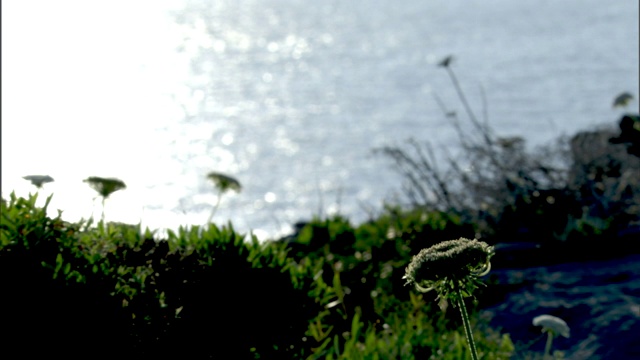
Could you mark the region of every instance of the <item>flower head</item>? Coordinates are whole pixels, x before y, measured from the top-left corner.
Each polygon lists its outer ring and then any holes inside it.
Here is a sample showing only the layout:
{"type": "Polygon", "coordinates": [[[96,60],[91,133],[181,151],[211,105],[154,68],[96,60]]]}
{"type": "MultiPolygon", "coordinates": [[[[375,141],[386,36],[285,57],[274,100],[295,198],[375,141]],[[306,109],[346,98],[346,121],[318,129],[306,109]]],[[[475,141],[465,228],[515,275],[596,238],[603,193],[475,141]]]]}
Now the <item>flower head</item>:
{"type": "Polygon", "coordinates": [[[54,180],[51,176],[47,175],[27,175],[29,176],[24,176],[23,179],[30,181],[32,184],[39,188],[40,188],[46,183],[53,182],[54,180]]]}
{"type": "Polygon", "coordinates": [[[625,107],[633,100],[633,96],[632,94],[627,92],[624,92],[620,94],[614,99],[613,105],[614,109],[616,107],[625,107]]]}
{"type": "Polygon", "coordinates": [[[113,178],[89,177],[83,181],[86,182],[104,198],[106,198],[111,194],[116,191],[127,188],[124,182],[118,179],[113,178]]]}
{"type": "Polygon", "coordinates": [[[560,318],[551,315],[546,314],[535,317],[533,320],[533,326],[541,326],[543,332],[550,332],[554,335],[559,334],[565,337],[565,338],[569,338],[570,334],[570,329],[565,321],[560,318]]]}
{"type": "Polygon", "coordinates": [[[438,63],[438,66],[443,67],[449,67],[449,66],[453,60],[453,56],[450,55],[446,57],[438,63]]]}
{"type": "Polygon", "coordinates": [[[238,192],[241,190],[241,186],[240,182],[236,179],[232,177],[220,173],[214,172],[210,172],[207,176],[221,192],[225,192],[230,189],[238,192]]]}
{"type": "Polygon", "coordinates": [[[436,290],[441,298],[448,297],[459,289],[463,297],[468,297],[481,283],[477,278],[488,273],[490,269],[490,259],[495,250],[485,242],[461,238],[456,240],[445,241],[425,249],[421,250],[419,254],[415,255],[406,269],[406,275],[402,278],[407,279],[407,284],[413,284],[416,289],[421,292],[436,290]]]}

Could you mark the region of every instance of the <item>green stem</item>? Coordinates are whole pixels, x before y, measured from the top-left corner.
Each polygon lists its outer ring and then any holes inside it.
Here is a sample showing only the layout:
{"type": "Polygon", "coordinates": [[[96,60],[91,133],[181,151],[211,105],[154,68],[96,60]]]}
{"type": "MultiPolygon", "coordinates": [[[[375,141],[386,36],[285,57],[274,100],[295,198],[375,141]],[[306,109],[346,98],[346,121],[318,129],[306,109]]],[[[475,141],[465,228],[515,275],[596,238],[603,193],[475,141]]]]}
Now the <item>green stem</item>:
{"type": "Polygon", "coordinates": [[[548,331],[548,335],[545,348],[544,359],[551,358],[550,355],[551,346],[552,346],[553,335],[551,331],[548,331]]]}
{"type": "Polygon", "coordinates": [[[216,212],[220,204],[221,200],[222,192],[220,191],[218,195],[216,203],[211,213],[207,223],[209,224],[211,223],[216,212]]]}
{"type": "Polygon", "coordinates": [[[101,218],[103,223],[104,223],[105,215],[105,207],[106,197],[103,197],[102,202],[102,214],[101,218]]]}
{"type": "Polygon", "coordinates": [[[476,349],[470,324],[469,318],[463,298],[457,281],[455,285],[458,299],[458,303],[463,321],[464,326],[467,340],[472,358],[474,360],[478,360],[477,350],[476,349]]]}

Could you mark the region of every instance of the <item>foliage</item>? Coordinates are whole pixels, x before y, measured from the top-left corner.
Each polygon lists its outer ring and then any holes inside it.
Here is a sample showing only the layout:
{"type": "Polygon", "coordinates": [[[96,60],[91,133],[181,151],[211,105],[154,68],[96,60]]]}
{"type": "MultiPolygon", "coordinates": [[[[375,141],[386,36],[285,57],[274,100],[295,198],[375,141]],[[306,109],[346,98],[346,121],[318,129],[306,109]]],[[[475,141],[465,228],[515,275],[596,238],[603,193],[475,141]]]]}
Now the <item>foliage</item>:
{"type": "MultiPolygon", "coordinates": [[[[127,338],[117,329],[123,314],[113,310],[117,308],[116,299],[110,296],[108,286],[88,279],[94,278],[86,261],[80,258],[82,254],[76,243],[76,236],[84,224],[71,224],[62,220],[59,215],[52,219],[46,216],[46,209],[51,199],[47,198],[44,208],[35,207],[37,194],[24,199],[11,194],[9,201],[2,201],[0,224],[0,286],[2,293],[0,300],[0,334],[3,345],[2,351],[13,356],[18,353],[25,358],[45,354],[64,354],[71,358],[81,358],[84,346],[97,349],[105,347],[101,339],[108,339],[116,343],[124,343],[127,338]],[[69,344],[80,343],[82,347],[69,344]]],[[[106,347],[104,354],[109,355],[112,348],[106,347]]]]}
{"type": "MultiPolygon", "coordinates": [[[[0,328],[5,352],[19,351],[26,356],[61,354],[69,358],[87,358],[87,348],[103,356],[179,356],[187,358],[223,357],[232,352],[235,358],[374,359],[456,359],[467,355],[459,319],[428,304],[434,300],[431,294],[414,295],[404,285],[402,276],[411,256],[440,231],[462,233],[465,229],[442,213],[408,214],[405,218],[391,212],[378,221],[354,227],[344,218],[315,219],[288,243],[276,241],[260,243],[252,236],[239,235],[231,226],[183,227],[168,233],[165,239],[154,240],[155,233],[138,225],[98,222],[67,223],[59,216],[53,219],[46,216],[46,208],[35,207],[36,194],[25,199],[13,195],[3,203],[0,230],[0,283],[2,287],[0,328]]],[[[479,352],[492,359],[507,358],[513,349],[510,339],[478,324],[475,334],[479,352]]]]}
{"type": "MultiPolygon", "coordinates": [[[[449,75],[467,116],[468,124],[463,124],[456,112],[446,109],[436,97],[445,115],[454,128],[459,140],[459,153],[454,156],[447,154],[447,167],[439,168],[430,143],[409,139],[401,146],[385,146],[375,150],[391,160],[394,167],[404,178],[405,194],[411,208],[445,212],[459,216],[467,224],[473,224],[476,235],[491,243],[520,241],[527,242],[540,242],[553,245],[596,237],[607,238],[634,237],[640,223],[638,208],[640,201],[640,157],[634,156],[638,154],[639,133],[634,126],[637,115],[624,115],[620,123],[621,134],[616,137],[614,132],[607,130],[579,133],[570,138],[562,137],[556,143],[530,151],[521,137],[499,137],[485,118],[481,121],[469,104],[452,67],[453,57],[447,57],[438,64],[449,75]]],[[[630,94],[620,94],[615,103],[623,105],[632,98],[630,94]]]]}
{"type": "MultiPolygon", "coordinates": [[[[455,346],[465,347],[464,336],[457,338],[449,336],[452,332],[461,331],[459,316],[450,313],[442,314],[430,304],[435,298],[434,294],[414,295],[404,286],[403,274],[412,254],[419,252],[421,244],[437,243],[440,233],[460,233],[465,231],[464,226],[456,230],[458,225],[444,214],[436,212],[430,214],[413,212],[402,214],[396,209],[378,220],[354,227],[345,219],[339,216],[326,220],[315,219],[304,227],[295,239],[288,244],[290,257],[301,263],[313,261],[322,266],[315,274],[318,282],[333,285],[333,292],[328,287],[323,296],[313,295],[325,304],[325,310],[317,316],[309,330],[316,344],[312,358],[338,358],[345,359],[394,358],[409,359],[425,357],[442,358],[456,358],[456,355],[438,353],[438,349],[447,348],[452,340],[461,341],[455,346]]],[[[508,337],[490,336],[486,332],[479,334],[483,354],[493,353],[490,358],[507,358],[512,345],[508,337]]]]}

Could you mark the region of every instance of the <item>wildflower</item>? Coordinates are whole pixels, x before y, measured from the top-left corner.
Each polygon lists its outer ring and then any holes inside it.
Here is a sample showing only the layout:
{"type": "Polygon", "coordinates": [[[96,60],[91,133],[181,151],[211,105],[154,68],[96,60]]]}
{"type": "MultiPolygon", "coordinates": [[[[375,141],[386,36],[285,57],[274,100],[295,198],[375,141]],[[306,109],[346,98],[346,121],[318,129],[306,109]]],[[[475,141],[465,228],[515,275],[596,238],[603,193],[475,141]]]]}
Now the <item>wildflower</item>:
{"type": "Polygon", "coordinates": [[[225,192],[229,189],[238,192],[241,190],[241,185],[238,180],[234,178],[220,173],[214,172],[210,172],[207,176],[221,192],[225,192]]]}
{"type": "Polygon", "coordinates": [[[553,332],[554,335],[559,334],[568,339],[570,335],[570,329],[565,321],[560,318],[550,315],[545,314],[538,316],[533,319],[533,326],[541,326],[543,332],[553,332]]]}
{"type": "Polygon", "coordinates": [[[473,360],[477,360],[478,357],[468,315],[463,298],[471,296],[473,291],[481,284],[477,277],[485,275],[490,271],[490,259],[494,253],[494,248],[484,242],[462,238],[455,240],[445,241],[420,251],[406,268],[406,275],[402,278],[407,279],[407,284],[413,284],[418,291],[423,292],[434,290],[438,292],[438,297],[442,300],[453,299],[453,304],[459,307],[465,330],[465,334],[471,355],[473,360]]]}
{"type": "Polygon", "coordinates": [[[218,189],[218,194],[216,203],[212,210],[209,218],[208,223],[211,223],[214,215],[220,205],[221,195],[229,190],[233,190],[240,193],[242,187],[239,181],[236,179],[227,175],[215,172],[210,172],[206,177],[213,182],[215,187],[218,189]]]}
{"type": "Polygon", "coordinates": [[[86,182],[104,198],[106,198],[111,194],[116,191],[127,188],[124,182],[118,179],[112,178],[90,177],[83,181],[86,182]]]}
{"type": "Polygon", "coordinates": [[[102,198],[102,219],[104,222],[105,205],[106,199],[114,192],[126,188],[125,183],[119,179],[113,178],[90,177],[84,180],[84,182],[87,182],[91,188],[98,192],[98,193],[102,198]]]}
{"type": "Polygon", "coordinates": [[[29,176],[25,176],[22,178],[29,181],[38,188],[42,188],[43,184],[51,182],[55,181],[54,180],[51,176],[47,175],[27,175],[29,176]]]}
{"type": "Polygon", "coordinates": [[[402,278],[407,279],[407,284],[413,284],[418,291],[423,292],[434,290],[438,292],[440,298],[450,297],[460,285],[463,297],[468,297],[481,283],[477,278],[487,274],[490,270],[490,259],[494,253],[494,249],[485,242],[461,238],[456,240],[445,241],[426,249],[421,250],[419,254],[415,255],[406,270],[406,275],[402,278]]]}
{"type": "Polygon", "coordinates": [[[446,57],[438,63],[438,66],[443,67],[449,67],[449,66],[453,60],[453,56],[450,55],[446,57]]]}
{"type": "Polygon", "coordinates": [[[533,326],[541,326],[543,332],[547,332],[548,335],[545,347],[544,357],[545,359],[550,357],[550,352],[552,345],[553,339],[556,334],[560,334],[566,338],[568,338],[570,334],[570,329],[565,321],[560,318],[551,315],[546,314],[535,317],[533,320],[533,326]]]}
{"type": "Polygon", "coordinates": [[[620,94],[614,99],[613,105],[614,109],[616,107],[625,107],[633,100],[633,96],[632,94],[627,92],[624,92],[620,94]]]}

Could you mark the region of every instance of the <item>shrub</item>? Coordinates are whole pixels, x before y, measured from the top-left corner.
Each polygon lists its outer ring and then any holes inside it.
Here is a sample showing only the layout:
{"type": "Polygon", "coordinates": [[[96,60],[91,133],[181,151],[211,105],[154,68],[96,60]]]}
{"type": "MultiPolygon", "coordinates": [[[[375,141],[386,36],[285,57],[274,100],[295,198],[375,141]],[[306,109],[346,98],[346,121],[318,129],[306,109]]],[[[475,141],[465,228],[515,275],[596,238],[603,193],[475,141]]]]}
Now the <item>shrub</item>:
{"type": "MultiPolygon", "coordinates": [[[[275,242],[259,243],[255,237],[238,234],[231,226],[182,227],[159,240],[154,232],[136,225],[98,222],[69,223],[46,215],[46,208],[35,207],[36,195],[24,200],[12,194],[2,205],[0,228],[0,283],[2,287],[0,327],[4,351],[32,356],[61,355],[70,358],[121,356],[163,357],[174,355],[189,358],[222,357],[232,353],[235,358],[388,358],[411,359],[418,357],[449,358],[460,345],[460,322],[424,303],[431,295],[416,296],[407,291],[402,280],[404,269],[417,247],[438,238],[439,231],[452,232],[463,231],[455,219],[440,213],[421,214],[413,213],[405,219],[397,213],[382,217],[379,221],[354,227],[344,218],[315,220],[289,243],[275,242]],[[448,349],[446,354],[438,353],[438,349],[448,349]]],[[[510,342],[508,338],[482,328],[480,323],[476,336],[479,351],[488,354],[507,354],[510,342]]],[[[470,312],[476,305],[469,303],[470,312]]]]}
{"type": "Polygon", "coordinates": [[[640,158],[634,156],[638,137],[636,115],[624,115],[620,123],[622,134],[618,136],[611,130],[581,132],[570,138],[561,138],[554,144],[529,151],[522,137],[500,137],[485,119],[481,123],[467,101],[452,68],[452,58],[448,57],[439,64],[448,72],[468,117],[468,126],[462,125],[455,112],[442,108],[459,137],[459,153],[456,157],[449,156],[447,167],[439,168],[430,143],[411,139],[399,146],[390,145],[374,150],[392,161],[393,166],[404,178],[405,193],[410,209],[445,212],[459,217],[463,223],[472,225],[476,230],[476,235],[491,243],[520,241],[529,242],[557,243],[590,240],[596,237],[610,239],[621,237],[632,238],[639,233],[638,203],[640,199],[640,158]]]}

